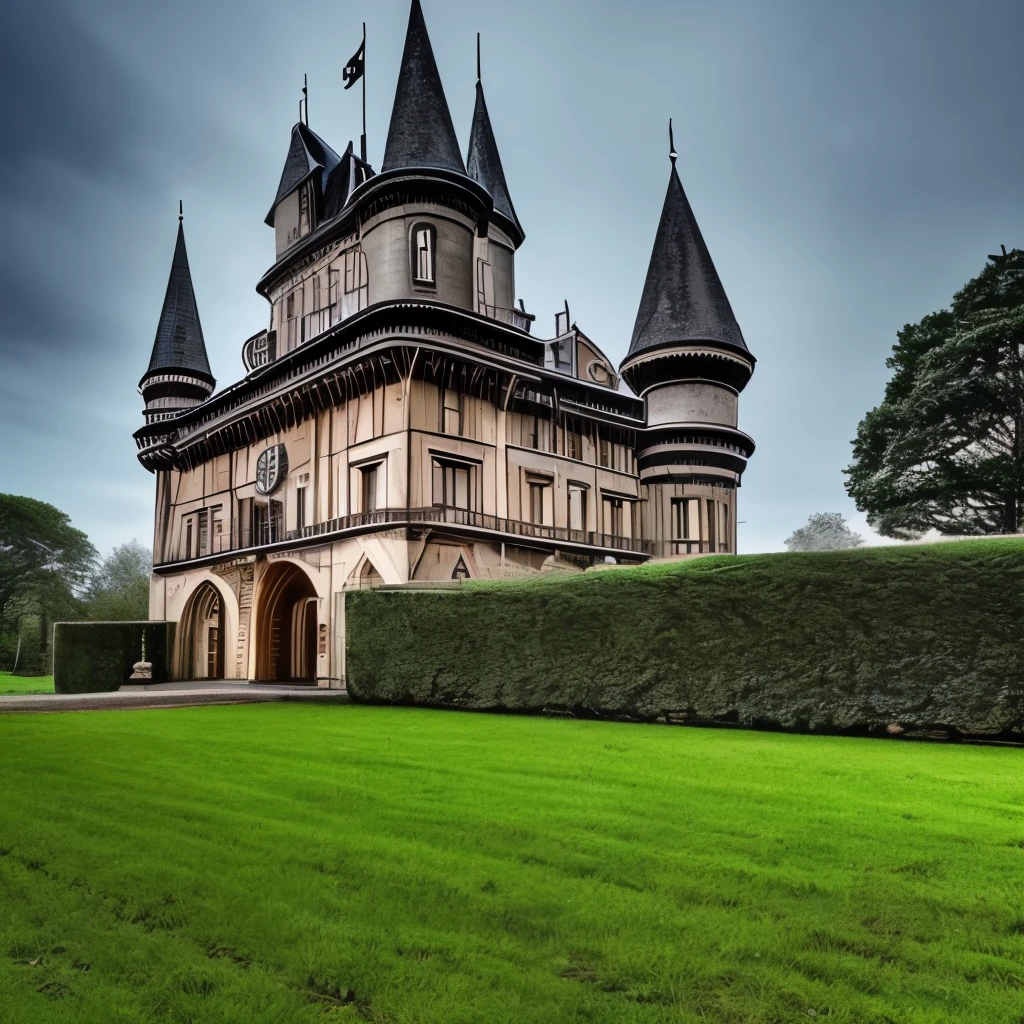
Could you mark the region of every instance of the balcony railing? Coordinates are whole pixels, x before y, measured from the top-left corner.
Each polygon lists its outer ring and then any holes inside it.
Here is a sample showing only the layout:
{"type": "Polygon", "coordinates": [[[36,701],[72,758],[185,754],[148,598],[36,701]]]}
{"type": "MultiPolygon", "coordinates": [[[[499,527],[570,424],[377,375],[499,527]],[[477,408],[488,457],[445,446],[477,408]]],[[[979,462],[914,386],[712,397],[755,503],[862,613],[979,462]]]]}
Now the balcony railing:
{"type": "Polygon", "coordinates": [[[523,311],[490,305],[482,305],[479,310],[487,317],[501,322],[523,331],[529,334],[534,316],[523,311]]]}
{"type": "Polygon", "coordinates": [[[227,535],[217,538],[216,550],[200,550],[190,555],[178,553],[161,564],[168,564],[273,545],[284,542],[330,536],[366,527],[394,525],[451,525],[484,530],[507,536],[529,538],[578,544],[604,549],[649,555],[654,554],[655,543],[641,539],[508,519],[451,506],[433,506],[411,509],[385,509],[339,517],[295,530],[284,531],[277,519],[233,530],[234,546],[229,544],[227,535]]]}

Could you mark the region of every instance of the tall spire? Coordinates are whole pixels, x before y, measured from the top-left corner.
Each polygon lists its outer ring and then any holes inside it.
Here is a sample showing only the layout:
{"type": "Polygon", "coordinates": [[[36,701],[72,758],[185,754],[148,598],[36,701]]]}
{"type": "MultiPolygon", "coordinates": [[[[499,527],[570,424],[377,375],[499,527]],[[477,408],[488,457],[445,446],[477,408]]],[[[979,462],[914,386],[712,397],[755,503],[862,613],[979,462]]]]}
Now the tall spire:
{"type": "Polygon", "coordinates": [[[401,168],[436,168],[465,173],[465,169],[448,107],[432,50],[419,0],[412,0],[408,29],[382,167],[383,172],[401,168]]]}
{"type": "Polygon", "coordinates": [[[179,220],[177,236],[170,274],[146,378],[158,371],[186,371],[213,383],[191,278],[183,230],[181,205],[179,203],[179,220]]]}
{"type": "Polygon", "coordinates": [[[525,235],[514,209],[509,193],[487,108],[480,75],[479,35],[477,45],[477,68],[476,99],[466,165],[468,174],[485,188],[492,197],[495,213],[507,220],[518,236],[517,245],[521,243],[525,235]]]}
{"type": "Polygon", "coordinates": [[[748,352],[743,336],[688,201],[676,169],[676,154],[670,126],[670,144],[671,174],[627,359],[639,352],[678,343],[700,342],[715,343],[748,352]]]}

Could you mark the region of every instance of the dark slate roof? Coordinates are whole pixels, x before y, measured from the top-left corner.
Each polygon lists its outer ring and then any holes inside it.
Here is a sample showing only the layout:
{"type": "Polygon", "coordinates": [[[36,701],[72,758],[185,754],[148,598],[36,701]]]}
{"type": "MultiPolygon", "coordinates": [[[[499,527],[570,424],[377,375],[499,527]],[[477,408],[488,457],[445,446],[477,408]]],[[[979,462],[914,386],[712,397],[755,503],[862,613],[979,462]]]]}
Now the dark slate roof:
{"type": "Polygon", "coordinates": [[[147,376],[157,371],[177,370],[193,372],[213,382],[191,278],[182,225],[180,220],[170,275],[152,353],[147,376]]]}
{"type": "Polygon", "coordinates": [[[745,352],[747,348],[722,284],[696,221],[673,162],[672,171],[627,358],[641,351],[681,342],[716,342],[745,352]]]}
{"type": "Polygon", "coordinates": [[[276,196],[264,223],[274,227],[274,216],[277,205],[313,175],[319,175],[318,183],[321,198],[326,191],[329,177],[342,161],[336,152],[305,125],[300,122],[293,126],[288,152],[276,196]]]}
{"type": "Polygon", "coordinates": [[[485,188],[492,197],[495,211],[510,221],[518,231],[522,239],[525,235],[516,215],[508,190],[485,100],[482,84],[479,80],[476,85],[476,99],[466,165],[468,174],[485,188]]]}
{"type": "Polygon", "coordinates": [[[353,191],[366,180],[374,175],[371,167],[354,154],[353,143],[350,141],[336,168],[328,174],[323,199],[323,220],[328,220],[340,214],[346,207],[353,191]]]}
{"type": "Polygon", "coordinates": [[[465,174],[465,168],[429,39],[419,0],[413,0],[406,39],[381,171],[385,172],[401,168],[440,168],[465,174]]]}

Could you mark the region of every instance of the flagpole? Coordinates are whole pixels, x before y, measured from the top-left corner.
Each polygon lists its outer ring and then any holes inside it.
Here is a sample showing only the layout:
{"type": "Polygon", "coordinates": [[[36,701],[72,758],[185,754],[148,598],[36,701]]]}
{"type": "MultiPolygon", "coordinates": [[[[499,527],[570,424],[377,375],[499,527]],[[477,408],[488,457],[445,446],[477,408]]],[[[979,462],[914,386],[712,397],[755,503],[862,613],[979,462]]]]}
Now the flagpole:
{"type": "Polygon", "coordinates": [[[366,24],[364,21],[363,26],[363,64],[362,85],[362,124],[361,147],[361,159],[365,164],[367,161],[366,120],[366,70],[365,72],[366,58],[365,48],[366,42],[366,24]]]}

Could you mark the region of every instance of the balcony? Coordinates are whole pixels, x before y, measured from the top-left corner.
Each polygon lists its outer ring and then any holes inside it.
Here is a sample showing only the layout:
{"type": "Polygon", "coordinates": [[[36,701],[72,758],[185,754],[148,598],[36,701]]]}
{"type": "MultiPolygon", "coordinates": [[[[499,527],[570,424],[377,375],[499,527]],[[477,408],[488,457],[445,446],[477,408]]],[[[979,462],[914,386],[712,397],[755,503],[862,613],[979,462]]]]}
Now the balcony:
{"type": "Polygon", "coordinates": [[[202,550],[191,556],[176,554],[160,564],[166,565],[199,560],[212,560],[218,556],[248,552],[267,547],[286,547],[289,542],[296,543],[322,538],[326,540],[375,527],[422,525],[453,526],[493,533],[496,540],[520,538],[551,541],[648,556],[654,554],[655,542],[591,531],[585,531],[503,518],[447,505],[411,509],[384,509],[341,517],[295,530],[285,531],[276,519],[270,519],[253,527],[236,528],[229,539],[228,535],[216,538],[215,550],[202,550]]]}
{"type": "Polygon", "coordinates": [[[534,314],[528,314],[523,310],[511,309],[490,305],[481,305],[480,312],[487,317],[511,326],[526,333],[530,333],[532,323],[535,318],[534,314]]]}

